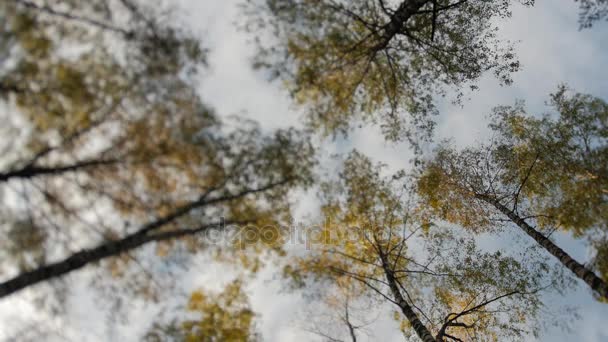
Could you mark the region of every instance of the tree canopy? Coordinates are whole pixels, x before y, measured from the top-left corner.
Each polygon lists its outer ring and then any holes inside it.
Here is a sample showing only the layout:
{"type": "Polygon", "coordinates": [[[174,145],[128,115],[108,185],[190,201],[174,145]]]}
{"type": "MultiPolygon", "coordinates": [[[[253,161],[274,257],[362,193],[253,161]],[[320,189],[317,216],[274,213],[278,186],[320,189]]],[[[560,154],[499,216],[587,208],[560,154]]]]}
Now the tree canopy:
{"type": "Polygon", "coordinates": [[[387,1],[283,0],[269,0],[262,6],[252,5],[246,8],[252,18],[251,29],[270,26],[277,35],[277,45],[260,48],[258,66],[267,66],[283,79],[297,101],[307,107],[309,123],[327,134],[345,133],[360,120],[379,124],[388,140],[430,138],[436,112],[436,98],[452,89],[461,96],[467,87],[476,88],[476,81],[487,72],[493,73],[503,84],[511,84],[511,74],[519,69],[519,64],[511,46],[498,38],[496,20],[511,16],[510,8],[514,2],[530,6],[534,1],[434,1],[428,0],[391,2],[387,1]]]}
{"type": "Polygon", "coordinates": [[[606,180],[607,170],[606,153],[608,110],[606,102],[593,96],[569,92],[562,86],[551,98],[551,104],[558,114],[535,118],[526,114],[523,105],[496,107],[490,127],[495,133],[492,141],[488,144],[458,151],[444,145],[438,149],[434,158],[428,162],[419,181],[418,189],[426,204],[441,218],[478,231],[495,227],[497,223],[497,215],[506,215],[546,248],[602,296],[608,296],[606,283],[572,259],[525,222],[530,221],[546,234],[556,229],[570,231],[576,236],[586,235],[593,240],[604,239],[606,232],[606,180]]]}
{"type": "MultiPolygon", "coordinates": [[[[521,66],[513,43],[504,38],[501,30],[516,7],[528,12],[534,0],[246,0],[235,14],[243,35],[256,38],[250,54],[257,82],[279,80],[306,121],[272,130],[247,117],[231,115],[204,92],[217,83],[204,84],[209,67],[234,71],[222,53],[235,53],[229,43],[200,33],[184,20],[183,3],[154,0],[7,0],[0,2],[0,282],[1,317],[28,315],[27,320],[4,323],[0,338],[22,341],[60,338],[77,308],[89,327],[104,325],[108,333],[99,339],[123,339],[114,329],[128,325],[129,338],[150,341],[262,341],[270,329],[274,339],[314,338],[331,342],[381,339],[391,335],[410,341],[439,342],[538,340],[548,324],[568,328],[576,317],[576,310],[556,304],[554,298],[583,298],[569,290],[581,280],[601,306],[608,301],[608,104],[604,99],[561,86],[549,98],[550,113],[531,112],[524,101],[493,108],[484,140],[460,149],[448,141],[434,143],[438,109],[461,104],[486,80],[510,86],[521,66]],[[351,130],[366,125],[380,126],[380,141],[398,149],[413,148],[417,158],[404,169],[383,163],[384,153],[367,156],[353,148],[351,130]],[[284,316],[299,313],[294,329],[286,332],[265,313],[284,316]],[[580,255],[585,247],[590,254],[586,260],[580,255]]],[[[575,0],[568,3],[579,11],[579,35],[587,34],[608,16],[608,0],[575,0]]]]}
{"type": "Polygon", "coordinates": [[[608,17],[608,1],[604,0],[575,0],[576,2],[580,2],[580,6],[581,10],[579,20],[581,28],[591,28],[595,22],[600,21],[608,17]]]}
{"type": "Polygon", "coordinates": [[[158,325],[146,335],[146,341],[164,341],[168,340],[193,342],[206,341],[259,341],[259,336],[255,329],[254,319],[256,315],[251,309],[247,297],[242,287],[242,282],[237,279],[226,286],[222,292],[214,293],[202,290],[196,290],[190,296],[187,306],[187,311],[195,313],[198,317],[180,322],[175,322],[167,326],[158,325]]]}
{"type": "Polygon", "coordinates": [[[350,293],[374,295],[396,307],[396,318],[407,336],[415,333],[422,341],[466,340],[474,337],[482,340],[516,339],[538,332],[531,327],[541,305],[538,294],[541,290],[555,286],[548,272],[548,266],[542,261],[524,264],[501,251],[487,252],[478,249],[474,240],[463,232],[439,226],[426,220],[427,216],[422,211],[403,172],[386,177],[380,174],[381,166],[374,165],[366,157],[354,152],[348,158],[338,181],[324,186],[326,190],[323,200],[323,223],[311,255],[299,259],[286,267],[286,275],[300,282],[306,279],[324,282],[337,286],[345,282],[354,283],[358,289],[350,293]]]}
{"type": "Polygon", "coordinates": [[[191,38],[182,38],[170,28],[158,28],[126,0],[113,5],[123,5],[134,18],[125,28],[74,13],[91,11],[102,16],[102,8],[77,8],[70,12],[22,1],[5,3],[1,6],[9,19],[3,35],[14,52],[5,61],[6,72],[1,79],[5,97],[13,105],[14,117],[22,121],[14,128],[23,137],[22,142],[5,141],[4,171],[0,175],[5,198],[3,227],[10,238],[6,240],[5,280],[0,286],[2,296],[39,282],[56,277],[105,258],[121,255],[149,242],[183,238],[195,249],[202,244],[196,240],[196,233],[236,224],[268,224],[285,216],[289,209],[288,192],[293,186],[308,185],[313,158],[311,147],[305,135],[292,129],[268,133],[249,120],[234,120],[235,128],[227,129],[210,108],[202,102],[193,85],[181,72],[200,57],[200,50],[192,55],[180,52],[195,50],[191,38]],[[111,53],[101,39],[90,49],[75,41],[75,56],[61,56],[62,47],[72,39],[89,39],[106,33],[117,35],[126,44],[134,43],[133,55],[122,56],[111,53]],[[22,273],[16,276],[12,257],[17,257],[22,273]],[[145,36],[158,46],[145,47],[145,36]],[[160,48],[169,43],[166,54],[160,48]]]}

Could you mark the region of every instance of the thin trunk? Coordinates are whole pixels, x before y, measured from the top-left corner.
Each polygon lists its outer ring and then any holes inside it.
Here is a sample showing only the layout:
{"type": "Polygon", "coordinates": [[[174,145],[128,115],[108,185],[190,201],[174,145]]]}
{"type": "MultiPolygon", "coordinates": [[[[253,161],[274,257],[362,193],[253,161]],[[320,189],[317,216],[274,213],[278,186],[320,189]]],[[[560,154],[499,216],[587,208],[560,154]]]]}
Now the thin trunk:
{"type": "Polygon", "coordinates": [[[410,18],[414,15],[426,4],[430,2],[429,0],[414,0],[412,1],[403,1],[391,17],[389,22],[384,27],[384,31],[381,42],[372,50],[378,51],[384,49],[389,43],[403,28],[410,18]]]}
{"type": "Polygon", "coordinates": [[[355,331],[353,326],[349,323],[348,322],[348,327],[352,342],[357,342],[357,339],[355,331]]]}
{"type": "MultiPolygon", "coordinates": [[[[96,262],[106,258],[119,255],[137,248],[151,241],[162,241],[200,233],[206,230],[226,224],[224,222],[202,225],[197,228],[170,231],[151,235],[138,232],[132,234],[120,240],[106,242],[92,249],[85,249],[73,254],[64,260],[54,263],[42,266],[31,271],[22,273],[10,280],[0,283],[0,298],[7,296],[32,285],[61,276],[73,271],[81,268],[90,263],[96,262]]],[[[234,224],[234,222],[229,222],[228,224],[234,224]]]]}
{"type": "Polygon", "coordinates": [[[345,321],[348,328],[351,339],[351,342],[357,342],[357,338],[356,335],[355,328],[350,321],[348,306],[348,301],[345,305],[345,321]]]}
{"type": "Polygon", "coordinates": [[[260,193],[290,182],[294,179],[290,177],[280,181],[271,183],[254,189],[247,189],[235,194],[227,194],[223,196],[208,199],[207,195],[217,189],[210,189],[197,200],[178,208],[172,213],[141,226],[138,230],[120,240],[106,242],[95,248],[80,251],[59,262],[38,267],[34,270],[20,274],[12,279],[0,284],[0,298],[13,293],[31,285],[63,275],[80,268],[89,263],[95,262],[108,257],[115,256],[139,247],[148,242],[165,240],[199,233],[210,228],[224,225],[243,224],[251,223],[255,218],[244,221],[223,221],[216,223],[204,225],[194,229],[184,229],[152,234],[157,230],[167,224],[189,213],[193,210],[209,205],[235,200],[251,194],[260,193]]]}
{"type": "Polygon", "coordinates": [[[437,342],[426,326],[422,323],[413,309],[403,297],[400,291],[395,277],[393,272],[388,265],[384,257],[382,257],[383,269],[392,294],[395,302],[399,307],[414,329],[418,337],[424,342],[437,342]]]}
{"type": "Polygon", "coordinates": [[[546,237],[540,233],[512,210],[508,208],[495,199],[491,197],[483,195],[477,195],[476,197],[492,205],[508,217],[513,222],[519,226],[523,231],[531,237],[551,254],[557,258],[563,265],[571,271],[579,278],[589,285],[596,292],[603,297],[608,299],[608,284],[593,272],[575,260],[563,250],[546,237]]]}

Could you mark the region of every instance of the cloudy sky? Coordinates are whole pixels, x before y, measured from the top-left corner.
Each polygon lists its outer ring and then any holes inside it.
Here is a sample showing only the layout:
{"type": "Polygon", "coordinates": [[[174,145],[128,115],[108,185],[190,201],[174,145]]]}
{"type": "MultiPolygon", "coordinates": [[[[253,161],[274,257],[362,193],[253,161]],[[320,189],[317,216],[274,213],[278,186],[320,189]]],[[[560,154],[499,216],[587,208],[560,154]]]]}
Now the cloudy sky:
{"type": "MultiPolygon", "coordinates": [[[[517,42],[516,49],[523,68],[514,78],[514,85],[502,88],[493,77],[481,79],[479,90],[460,106],[454,106],[447,102],[441,106],[436,140],[451,139],[460,146],[469,145],[481,140],[488,134],[486,117],[493,106],[513,103],[518,99],[525,100],[530,113],[540,114],[549,110],[544,103],[560,83],[566,83],[574,90],[608,98],[608,71],[604,67],[608,62],[608,23],[600,23],[590,30],[578,31],[577,8],[573,0],[538,0],[534,9],[515,7],[513,17],[501,24],[501,34],[506,38],[517,42]]],[[[266,129],[300,125],[300,113],[290,105],[290,100],[279,84],[267,82],[261,74],[253,71],[249,65],[254,47],[247,42],[252,38],[234,28],[240,19],[236,0],[180,0],[185,21],[200,33],[205,45],[211,49],[208,68],[201,77],[200,94],[223,116],[238,114],[257,120],[266,129]]],[[[134,302],[128,311],[131,318],[127,323],[119,321],[115,328],[109,329],[97,309],[100,305],[83,285],[74,289],[69,303],[66,321],[70,322],[67,335],[74,340],[100,341],[111,340],[137,340],[153,320],[164,313],[153,307],[134,302]]],[[[266,341],[293,341],[308,340],[312,338],[293,323],[302,313],[298,310],[304,302],[302,298],[282,292],[272,268],[267,268],[248,288],[254,310],[260,314],[259,327],[266,341]]],[[[570,341],[575,340],[593,342],[608,341],[608,306],[595,303],[587,289],[582,286],[565,298],[550,298],[549,307],[577,305],[581,316],[573,325],[571,334],[554,327],[541,336],[541,341],[570,341]]],[[[323,141],[321,153],[326,156],[355,148],[378,161],[386,162],[392,170],[406,167],[411,154],[407,146],[385,143],[376,128],[366,128],[354,132],[347,140],[323,141]]],[[[192,269],[182,275],[180,293],[186,293],[198,287],[219,289],[233,274],[220,265],[192,269]]],[[[36,310],[23,298],[16,296],[0,303],[0,321],[15,326],[36,316],[36,310]]],[[[588,251],[579,243],[562,234],[555,237],[559,244],[578,260],[585,261],[589,258],[588,251]]],[[[402,337],[390,322],[381,321],[375,328],[377,337],[389,341],[401,341],[402,337]]],[[[314,196],[307,194],[298,199],[297,217],[315,213],[314,196]]],[[[87,278],[87,270],[71,277],[76,280],[87,278]]],[[[4,337],[0,325],[0,338],[4,337]]]]}

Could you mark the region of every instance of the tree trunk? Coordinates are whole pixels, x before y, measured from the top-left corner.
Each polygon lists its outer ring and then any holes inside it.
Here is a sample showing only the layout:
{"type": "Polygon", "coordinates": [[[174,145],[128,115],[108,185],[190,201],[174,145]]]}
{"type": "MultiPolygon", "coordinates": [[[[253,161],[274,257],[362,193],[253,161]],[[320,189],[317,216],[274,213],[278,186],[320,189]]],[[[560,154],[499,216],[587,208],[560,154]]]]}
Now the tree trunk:
{"type": "Polygon", "coordinates": [[[226,221],[222,218],[220,222],[202,225],[197,228],[168,231],[153,234],[158,229],[198,208],[223,202],[228,202],[252,194],[264,192],[275,187],[285,185],[294,179],[290,177],[279,181],[270,183],[255,189],[247,189],[235,194],[228,194],[214,198],[207,198],[208,194],[214,190],[213,188],[194,201],[178,208],[173,212],[163,217],[142,226],[135,232],[120,240],[106,242],[92,249],[86,249],[76,253],[61,261],[47,265],[41,266],[31,271],[22,273],[13,278],[0,284],[0,298],[11,294],[24,288],[68,273],[91,263],[132,250],[149,242],[166,240],[196,234],[214,227],[224,227],[224,225],[249,224],[257,218],[252,217],[250,220],[226,221]]]}
{"type": "Polygon", "coordinates": [[[560,262],[588,285],[601,296],[608,299],[608,284],[593,272],[575,260],[563,250],[546,237],[540,233],[512,210],[508,208],[495,199],[491,197],[483,195],[477,195],[476,197],[492,205],[508,217],[513,222],[519,226],[523,231],[531,237],[551,254],[557,258],[560,262]]]}
{"type": "Polygon", "coordinates": [[[351,342],[357,342],[356,331],[355,333],[355,328],[351,322],[350,322],[348,306],[348,302],[345,307],[345,322],[348,328],[351,339],[351,342]]]}
{"type": "Polygon", "coordinates": [[[408,1],[403,1],[397,9],[392,15],[389,22],[384,26],[384,30],[381,41],[373,50],[377,51],[385,48],[394,37],[400,32],[401,32],[404,26],[414,14],[415,14],[426,4],[430,2],[429,0],[413,0],[408,1]]]}
{"type": "MultiPolygon", "coordinates": [[[[92,249],[86,249],[73,254],[67,258],[61,261],[39,267],[31,271],[22,273],[10,280],[0,283],[0,298],[7,296],[29,286],[64,275],[70,272],[83,267],[88,264],[132,250],[152,241],[161,241],[196,234],[213,227],[224,225],[224,222],[204,225],[197,228],[170,231],[151,235],[138,232],[131,234],[120,240],[106,242],[92,249]]],[[[226,224],[234,224],[232,222],[226,224]]]]}
{"type": "Polygon", "coordinates": [[[382,256],[383,269],[393,297],[396,303],[399,307],[414,329],[418,337],[424,342],[437,342],[426,326],[422,323],[412,308],[403,297],[397,284],[394,274],[382,256]]]}

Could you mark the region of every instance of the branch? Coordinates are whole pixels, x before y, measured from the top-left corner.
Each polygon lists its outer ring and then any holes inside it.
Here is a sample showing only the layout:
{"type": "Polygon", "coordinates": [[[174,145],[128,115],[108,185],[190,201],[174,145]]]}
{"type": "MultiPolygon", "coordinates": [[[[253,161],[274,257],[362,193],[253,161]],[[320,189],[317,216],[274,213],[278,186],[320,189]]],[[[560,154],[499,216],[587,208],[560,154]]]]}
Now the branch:
{"type": "Polygon", "coordinates": [[[519,187],[516,193],[514,200],[513,211],[517,213],[517,206],[520,193],[531,174],[532,170],[534,167],[539,157],[540,153],[539,151],[536,155],[534,160],[527,171],[525,178],[524,178],[519,187]]]}
{"type": "Polygon", "coordinates": [[[216,189],[212,188],[207,191],[196,200],[175,210],[174,212],[156,220],[141,227],[136,233],[141,235],[146,234],[168,223],[185,215],[195,209],[222,202],[226,202],[241,198],[247,195],[263,192],[275,187],[287,184],[293,178],[288,178],[278,182],[273,182],[261,187],[253,189],[247,189],[235,194],[230,194],[209,199],[207,199],[208,195],[216,189]]]}
{"type": "Polygon", "coordinates": [[[136,233],[131,234],[120,240],[106,242],[92,249],[85,249],[73,254],[67,258],[57,262],[42,266],[30,271],[22,273],[11,279],[0,284],[0,298],[7,296],[32,285],[61,276],[83,267],[91,263],[99,261],[109,257],[116,256],[137,248],[149,242],[156,241],[160,241],[198,234],[203,231],[218,227],[222,227],[228,224],[245,224],[249,222],[245,221],[230,221],[224,222],[223,220],[218,223],[213,223],[202,225],[196,228],[185,229],[169,231],[151,235],[143,235],[136,233]]]}
{"type": "Polygon", "coordinates": [[[154,221],[144,225],[139,229],[120,240],[106,242],[92,249],[85,249],[72,255],[61,261],[39,267],[31,271],[22,273],[11,279],[0,284],[0,298],[11,294],[25,288],[43,281],[58,277],[83,267],[90,263],[114,256],[139,247],[149,242],[165,240],[196,234],[208,229],[233,224],[245,224],[253,222],[254,218],[241,221],[226,221],[222,220],[218,223],[214,223],[203,225],[197,228],[167,231],[151,234],[155,230],[185,215],[195,209],[220,202],[226,202],[252,194],[262,192],[290,181],[292,179],[288,178],[278,182],[274,182],[258,188],[245,190],[238,193],[207,199],[212,190],[206,192],[198,200],[177,209],[172,213],[154,221]]]}
{"type": "Polygon", "coordinates": [[[467,2],[469,0],[462,0],[455,3],[441,7],[440,7],[436,9],[435,8],[430,10],[420,10],[415,13],[417,15],[422,14],[426,14],[435,12],[439,12],[457,7],[467,2]]]}
{"type": "Polygon", "coordinates": [[[477,310],[496,301],[509,296],[516,294],[520,294],[520,291],[513,291],[494,298],[481,303],[467,310],[463,311],[458,314],[451,313],[446,317],[446,321],[443,325],[439,331],[437,335],[437,340],[440,341],[442,340],[443,336],[450,337],[446,333],[447,328],[451,326],[462,326],[468,328],[472,328],[473,326],[468,327],[462,323],[454,322],[459,318],[477,310]],[[448,318],[453,315],[455,316],[450,319],[448,318]]]}
{"type": "MultiPolygon", "coordinates": [[[[334,271],[339,272],[358,281],[362,283],[371,289],[390,302],[396,305],[398,305],[399,304],[389,297],[369,282],[363,278],[356,274],[348,272],[343,272],[345,271],[334,267],[334,271]]],[[[378,281],[380,280],[376,279],[372,278],[372,280],[378,281]]]]}
{"type": "Polygon", "coordinates": [[[384,0],[379,0],[379,3],[381,8],[383,12],[389,16],[392,16],[394,13],[394,11],[388,8],[386,5],[384,0]]]}
{"type": "Polygon", "coordinates": [[[41,166],[37,166],[29,164],[20,169],[4,173],[0,173],[0,182],[5,182],[13,178],[26,179],[44,175],[56,175],[88,168],[102,166],[112,165],[120,163],[120,161],[116,159],[110,159],[106,160],[94,160],[82,161],[69,165],[64,165],[51,167],[41,166]]]}
{"type": "Polygon", "coordinates": [[[453,336],[446,333],[444,333],[443,336],[451,339],[458,342],[464,342],[464,341],[458,338],[453,336]]]}
{"type": "Polygon", "coordinates": [[[343,252],[336,250],[325,250],[325,252],[333,254],[337,254],[348,258],[358,262],[377,267],[381,267],[381,265],[376,264],[376,263],[359,258],[343,252]]]}
{"type": "Polygon", "coordinates": [[[433,0],[433,8],[432,15],[433,13],[432,20],[431,41],[434,41],[435,32],[436,30],[437,12],[437,0],[433,0]]]}

